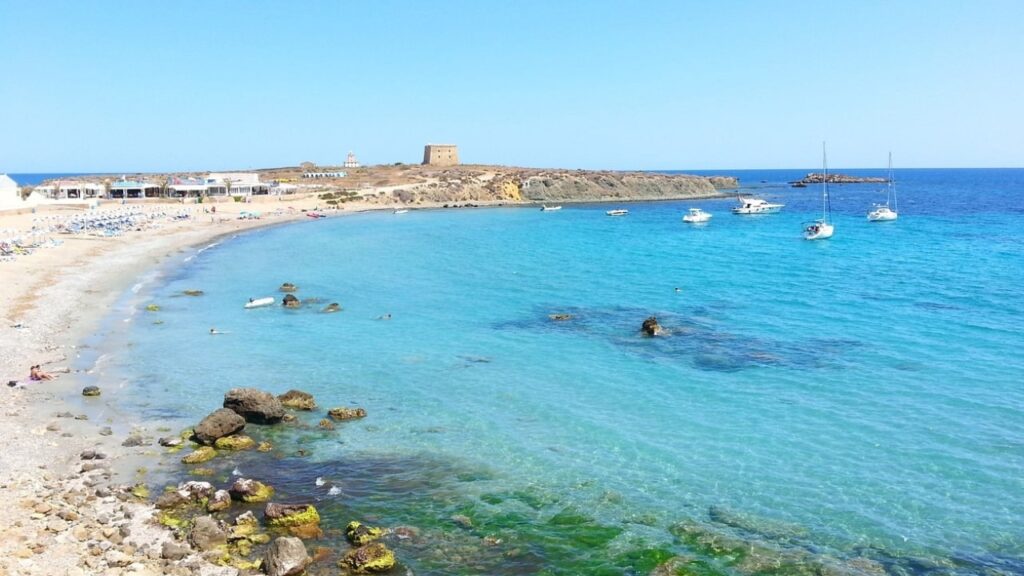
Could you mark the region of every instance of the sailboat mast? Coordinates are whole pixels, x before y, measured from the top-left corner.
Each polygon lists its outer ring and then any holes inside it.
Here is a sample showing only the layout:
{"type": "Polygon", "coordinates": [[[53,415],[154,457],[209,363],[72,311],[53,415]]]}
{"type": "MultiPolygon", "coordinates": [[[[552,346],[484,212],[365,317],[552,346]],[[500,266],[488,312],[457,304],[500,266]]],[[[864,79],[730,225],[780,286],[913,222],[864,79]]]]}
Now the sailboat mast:
{"type": "MultiPolygon", "coordinates": [[[[896,191],[893,177],[892,160],[892,154],[890,150],[889,155],[889,183],[888,188],[891,193],[893,206],[891,207],[894,211],[898,212],[898,205],[896,197],[896,191]]],[[[887,195],[887,207],[889,202],[888,193],[887,195]]]]}
{"type": "Polygon", "coordinates": [[[830,212],[830,204],[828,192],[828,176],[827,161],[826,144],[823,140],[823,219],[828,223],[830,212]]]}

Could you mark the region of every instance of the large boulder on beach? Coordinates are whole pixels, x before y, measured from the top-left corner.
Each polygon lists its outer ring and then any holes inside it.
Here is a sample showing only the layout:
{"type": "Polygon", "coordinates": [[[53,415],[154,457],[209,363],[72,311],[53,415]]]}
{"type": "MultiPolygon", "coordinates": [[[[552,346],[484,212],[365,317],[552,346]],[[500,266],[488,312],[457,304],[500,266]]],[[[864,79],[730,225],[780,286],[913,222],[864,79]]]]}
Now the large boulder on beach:
{"type": "Polygon", "coordinates": [[[273,528],[285,529],[294,536],[301,538],[320,538],[323,533],[319,526],[320,517],[315,507],[310,504],[280,504],[271,502],[267,504],[264,510],[264,514],[267,526],[273,528]]]}
{"type": "Polygon", "coordinates": [[[87,397],[94,396],[99,396],[101,393],[99,387],[95,386],[85,386],[82,391],[82,395],[87,397]]]}
{"type": "Polygon", "coordinates": [[[267,549],[264,556],[262,568],[268,576],[295,576],[302,574],[311,561],[305,546],[299,538],[291,537],[281,537],[274,540],[267,549]]]}
{"type": "Polygon", "coordinates": [[[313,395],[303,391],[292,389],[277,397],[285,407],[301,410],[311,411],[317,408],[313,395]]]}
{"type": "Polygon", "coordinates": [[[220,408],[207,416],[194,428],[194,437],[200,443],[206,445],[212,445],[217,439],[234,434],[245,428],[246,420],[239,413],[227,408],[220,408]]]}
{"type": "Polygon", "coordinates": [[[189,535],[189,541],[197,550],[206,551],[227,543],[227,533],[217,520],[210,516],[201,516],[194,519],[192,530],[189,535]]]}
{"type": "Polygon", "coordinates": [[[643,321],[641,329],[644,334],[648,336],[658,336],[663,333],[663,329],[660,325],[655,317],[651,316],[643,321]]]}
{"type": "Polygon", "coordinates": [[[339,563],[340,567],[349,569],[358,573],[387,571],[395,566],[395,554],[383,544],[379,542],[374,542],[349,551],[339,563]]]}
{"type": "Polygon", "coordinates": [[[279,399],[267,392],[251,388],[236,388],[227,392],[224,398],[223,407],[233,411],[244,418],[246,422],[261,424],[273,424],[281,421],[285,414],[284,407],[279,399]]]}

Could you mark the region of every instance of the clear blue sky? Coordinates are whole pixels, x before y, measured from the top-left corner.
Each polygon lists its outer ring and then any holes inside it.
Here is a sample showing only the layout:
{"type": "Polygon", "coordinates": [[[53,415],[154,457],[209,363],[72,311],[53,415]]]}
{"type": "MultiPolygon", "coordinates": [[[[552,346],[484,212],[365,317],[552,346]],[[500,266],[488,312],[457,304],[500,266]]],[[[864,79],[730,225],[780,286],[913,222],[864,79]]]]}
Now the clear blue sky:
{"type": "Polygon", "coordinates": [[[1024,167],[1024,2],[1015,0],[941,1],[690,1],[640,2],[515,0],[312,2],[172,1],[56,2],[0,0],[0,172],[205,170],[294,165],[304,160],[339,164],[350,149],[365,163],[419,162],[425,142],[458,143],[464,162],[576,168],[645,169],[808,168],[818,164],[821,140],[829,141],[830,163],[838,167],[881,167],[892,149],[899,167],[1024,167]]]}

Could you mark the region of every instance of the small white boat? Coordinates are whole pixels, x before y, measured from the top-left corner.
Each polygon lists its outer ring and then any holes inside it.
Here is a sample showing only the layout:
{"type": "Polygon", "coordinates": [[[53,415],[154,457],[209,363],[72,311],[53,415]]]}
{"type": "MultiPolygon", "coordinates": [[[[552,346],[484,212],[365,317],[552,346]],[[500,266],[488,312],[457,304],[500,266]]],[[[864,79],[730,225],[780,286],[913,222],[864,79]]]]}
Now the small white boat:
{"type": "Polygon", "coordinates": [[[562,205],[552,206],[543,205],[542,204],[541,211],[555,211],[560,210],[562,209],[562,205]]]}
{"type": "Polygon", "coordinates": [[[824,176],[822,180],[823,200],[823,215],[821,219],[805,224],[804,231],[804,238],[807,240],[814,240],[827,239],[832,237],[834,232],[834,225],[830,222],[831,218],[831,208],[828,187],[827,158],[825,148],[825,144],[823,141],[823,172],[824,176]]]}
{"type": "Polygon", "coordinates": [[[784,206],[784,204],[774,203],[770,203],[760,198],[752,197],[737,197],[739,205],[731,209],[733,214],[742,215],[760,214],[775,213],[780,211],[784,206]]]}
{"type": "Polygon", "coordinates": [[[690,208],[687,214],[682,217],[682,221],[689,223],[705,223],[710,221],[712,217],[712,214],[705,212],[699,208],[690,208]]]}
{"type": "Polygon", "coordinates": [[[606,211],[606,215],[611,216],[624,216],[628,214],[628,210],[624,209],[614,209],[606,211]]]}
{"type": "Polygon", "coordinates": [[[867,220],[870,222],[892,221],[898,219],[898,208],[892,170],[892,156],[890,151],[889,158],[889,170],[887,186],[887,196],[885,205],[875,204],[867,216],[867,220]],[[892,202],[892,208],[890,208],[890,198],[892,202]]]}
{"type": "Polygon", "coordinates": [[[244,305],[244,308],[249,309],[273,305],[275,302],[275,297],[263,297],[265,298],[254,299],[250,299],[250,301],[244,305]]]}
{"type": "Polygon", "coordinates": [[[408,213],[410,211],[407,209],[397,209],[392,213],[396,215],[408,213]]]}

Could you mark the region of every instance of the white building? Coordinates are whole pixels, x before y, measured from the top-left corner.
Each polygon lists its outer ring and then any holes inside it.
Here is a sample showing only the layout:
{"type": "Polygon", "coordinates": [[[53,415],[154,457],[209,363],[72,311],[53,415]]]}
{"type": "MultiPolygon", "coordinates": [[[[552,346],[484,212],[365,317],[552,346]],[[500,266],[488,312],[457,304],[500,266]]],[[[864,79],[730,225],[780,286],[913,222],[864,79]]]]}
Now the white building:
{"type": "Polygon", "coordinates": [[[110,183],[109,198],[120,199],[157,198],[161,196],[161,188],[160,184],[149,181],[137,181],[124,179],[110,183]]]}
{"type": "Polygon", "coordinates": [[[24,208],[25,204],[21,197],[20,189],[16,182],[6,174],[0,174],[0,210],[24,208]]]}
{"type": "Polygon", "coordinates": [[[208,193],[209,186],[204,179],[196,178],[175,178],[168,178],[167,191],[168,195],[172,197],[199,197],[204,196],[208,193]]]}
{"type": "Polygon", "coordinates": [[[258,173],[209,173],[205,179],[205,183],[208,187],[208,195],[213,196],[222,196],[227,195],[234,196],[269,195],[269,184],[260,182],[258,173]]]}
{"type": "Polygon", "coordinates": [[[69,200],[90,199],[103,197],[105,190],[104,185],[97,183],[69,181],[71,182],[58,181],[55,189],[45,195],[49,198],[56,200],[69,200]]]}
{"type": "Polygon", "coordinates": [[[343,167],[347,168],[358,168],[361,166],[353,152],[349,152],[343,167]]]}

